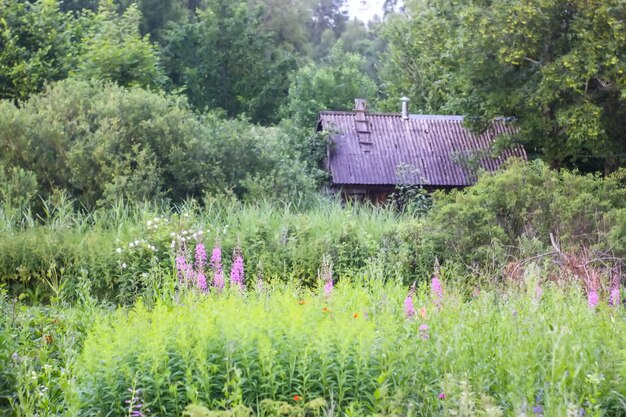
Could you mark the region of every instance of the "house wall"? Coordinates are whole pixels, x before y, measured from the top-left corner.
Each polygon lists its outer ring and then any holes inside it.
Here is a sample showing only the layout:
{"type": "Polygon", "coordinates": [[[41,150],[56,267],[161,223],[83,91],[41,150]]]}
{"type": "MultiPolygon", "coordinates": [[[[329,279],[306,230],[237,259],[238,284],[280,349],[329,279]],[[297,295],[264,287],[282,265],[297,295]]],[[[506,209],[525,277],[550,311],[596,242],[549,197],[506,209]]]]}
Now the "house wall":
{"type": "MultiPolygon", "coordinates": [[[[332,185],[330,188],[331,192],[341,195],[342,200],[347,201],[369,202],[375,204],[383,204],[389,201],[389,197],[396,191],[396,186],[392,185],[332,185]]],[[[465,187],[435,186],[424,186],[424,189],[429,193],[439,190],[448,192],[454,189],[463,188],[465,187]]]]}

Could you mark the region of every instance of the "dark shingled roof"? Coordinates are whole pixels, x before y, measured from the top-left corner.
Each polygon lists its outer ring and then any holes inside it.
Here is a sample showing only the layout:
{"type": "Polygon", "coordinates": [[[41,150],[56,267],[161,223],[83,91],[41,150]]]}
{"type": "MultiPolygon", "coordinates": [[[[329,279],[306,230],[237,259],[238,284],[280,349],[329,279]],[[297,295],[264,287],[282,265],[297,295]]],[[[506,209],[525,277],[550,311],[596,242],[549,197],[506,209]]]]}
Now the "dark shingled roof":
{"type": "Polygon", "coordinates": [[[521,146],[504,151],[502,155],[495,159],[487,156],[489,147],[496,136],[516,132],[511,124],[503,120],[495,120],[487,131],[479,135],[473,133],[463,126],[463,116],[451,116],[411,115],[405,120],[400,114],[327,111],[319,113],[318,130],[331,131],[331,142],[327,166],[332,177],[332,184],[347,185],[354,184],[371,185],[417,184],[435,186],[466,186],[476,182],[473,173],[467,169],[468,164],[458,163],[473,157],[481,167],[489,171],[497,170],[506,159],[513,157],[526,159],[526,153],[521,146]]]}

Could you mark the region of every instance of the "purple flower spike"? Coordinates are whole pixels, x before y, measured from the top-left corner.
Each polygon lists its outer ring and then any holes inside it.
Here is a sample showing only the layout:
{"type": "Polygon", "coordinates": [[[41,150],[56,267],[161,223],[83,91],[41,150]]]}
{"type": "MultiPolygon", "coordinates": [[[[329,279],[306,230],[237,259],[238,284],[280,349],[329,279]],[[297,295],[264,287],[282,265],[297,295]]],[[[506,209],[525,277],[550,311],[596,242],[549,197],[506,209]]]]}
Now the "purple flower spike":
{"type": "Polygon", "coordinates": [[[222,271],[222,263],[221,248],[218,246],[213,249],[212,254],[210,261],[210,266],[213,271],[222,271]]]}
{"type": "Polygon", "coordinates": [[[221,249],[218,245],[212,250],[212,255],[210,261],[210,266],[213,273],[213,284],[215,288],[219,291],[223,290],[225,284],[223,274],[222,264],[221,249]]]}
{"type": "Polygon", "coordinates": [[[204,268],[206,263],[207,257],[207,253],[205,247],[202,243],[198,243],[196,246],[195,251],[195,266],[198,272],[204,272],[204,268]]]}
{"type": "Polygon", "coordinates": [[[206,291],[207,287],[206,278],[205,274],[201,272],[197,274],[197,283],[198,289],[200,289],[202,291],[206,291]]]}
{"type": "Polygon", "coordinates": [[[429,326],[426,324],[422,324],[421,326],[420,324],[419,331],[420,337],[424,340],[428,340],[429,338],[428,329],[429,331],[429,326]]]}
{"type": "Polygon", "coordinates": [[[609,304],[614,307],[618,307],[620,305],[621,297],[620,291],[619,287],[616,286],[611,290],[609,300],[609,304]]]}
{"type": "Polygon", "coordinates": [[[407,318],[411,318],[415,315],[415,310],[413,302],[413,295],[411,291],[407,296],[404,301],[404,307],[407,318]]]}
{"type": "Polygon", "coordinates": [[[332,277],[330,277],[330,278],[326,280],[324,287],[324,292],[326,297],[329,298],[331,297],[333,290],[334,286],[332,277]]]}
{"type": "Polygon", "coordinates": [[[231,277],[231,284],[237,286],[241,289],[244,289],[244,266],[243,257],[240,255],[236,255],[235,259],[232,265],[230,279],[231,277]]]}
{"type": "Polygon", "coordinates": [[[438,307],[442,307],[441,306],[443,299],[443,289],[440,281],[438,277],[436,275],[432,277],[431,286],[431,291],[438,307]]]}
{"type": "Polygon", "coordinates": [[[593,290],[591,290],[588,294],[588,304],[590,309],[595,309],[599,302],[599,297],[597,291],[593,290]]]}
{"type": "Polygon", "coordinates": [[[223,275],[223,273],[220,269],[219,271],[215,271],[213,284],[215,288],[219,291],[221,291],[224,289],[225,283],[223,275]]]}
{"type": "Polygon", "coordinates": [[[185,283],[189,281],[192,275],[192,269],[186,260],[185,256],[179,255],[181,256],[176,257],[175,261],[177,272],[178,278],[181,283],[185,283]]]}

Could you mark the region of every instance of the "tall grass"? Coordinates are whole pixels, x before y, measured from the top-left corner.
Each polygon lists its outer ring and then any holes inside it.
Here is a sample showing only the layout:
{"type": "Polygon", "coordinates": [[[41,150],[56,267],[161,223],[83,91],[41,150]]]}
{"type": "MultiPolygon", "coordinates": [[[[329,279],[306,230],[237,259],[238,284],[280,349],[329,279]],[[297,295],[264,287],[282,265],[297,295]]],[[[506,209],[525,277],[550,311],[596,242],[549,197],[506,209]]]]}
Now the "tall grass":
{"type": "Polygon", "coordinates": [[[0,224],[0,282],[7,283],[12,293],[24,293],[34,302],[62,296],[66,299],[75,298],[78,277],[86,276],[91,280],[94,294],[103,299],[130,302],[152,286],[141,281],[146,272],[152,277],[171,272],[174,256],[170,247],[173,233],[203,231],[202,239],[206,246],[220,245],[224,249],[227,267],[234,248],[239,247],[243,252],[248,276],[262,275],[269,280],[295,280],[310,285],[315,281],[324,254],[332,258],[337,276],[352,276],[366,269],[371,261],[383,259],[392,268],[390,277],[400,274],[411,275],[418,269],[416,251],[411,238],[417,219],[400,215],[390,209],[370,206],[342,206],[338,201],[320,200],[314,209],[305,209],[288,203],[264,202],[246,204],[226,201],[210,202],[203,207],[191,202],[171,207],[155,204],[127,205],[121,204],[87,213],[67,209],[68,202],[62,200],[54,204],[48,203],[45,217],[33,219],[25,212],[23,221],[10,220],[0,224]],[[142,250],[147,243],[158,248],[158,253],[142,250]],[[130,248],[128,244],[138,241],[143,244],[130,248]],[[155,217],[161,220],[157,229],[154,225],[155,217]]]}
{"type": "Polygon", "coordinates": [[[84,416],[124,416],[130,387],[140,387],[148,415],[179,416],[190,403],[214,409],[227,409],[243,404],[256,410],[264,399],[293,403],[294,396],[304,401],[324,397],[334,415],[419,415],[423,416],[534,415],[558,416],[575,415],[626,415],[626,318],[623,307],[610,307],[604,303],[592,310],[578,288],[546,285],[539,297],[534,285],[500,292],[491,289],[466,300],[452,287],[445,287],[442,303],[433,297],[427,285],[420,286],[413,300],[420,313],[408,319],[402,306],[408,288],[394,283],[383,284],[379,279],[358,283],[340,282],[329,299],[322,290],[304,290],[290,284],[260,292],[182,295],[177,303],[158,302],[152,310],[139,303],[129,310],[123,309],[97,322],[89,334],[75,370],[80,394],[77,406],[84,416]]]}

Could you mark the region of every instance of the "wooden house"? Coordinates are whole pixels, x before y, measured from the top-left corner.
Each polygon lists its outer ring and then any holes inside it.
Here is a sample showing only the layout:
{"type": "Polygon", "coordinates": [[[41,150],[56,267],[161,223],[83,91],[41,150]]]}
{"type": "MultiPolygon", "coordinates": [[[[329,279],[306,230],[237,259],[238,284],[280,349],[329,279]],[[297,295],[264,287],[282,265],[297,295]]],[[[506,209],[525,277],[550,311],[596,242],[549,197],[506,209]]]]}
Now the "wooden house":
{"type": "Polygon", "coordinates": [[[425,115],[408,114],[408,98],[402,98],[402,113],[369,113],[366,109],[366,100],[355,99],[355,111],[321,111],[316,130],[328,132],[330,141],[325,165],[331,177],[330,188],[346,197],[374,201],[383,201],[400,185],[418,185],[429,189],[468,187],[476,181],[476,174],[479,169],[495,171],[509,158],[527,159],[526,153],[521,146],[508,149],[496,156],[491,155],[491,146],[498,135],[516,133],[512,123],[503,119],[494,120],[485,132],[477,134],[466,128],[463,116],[425,115]]]}

